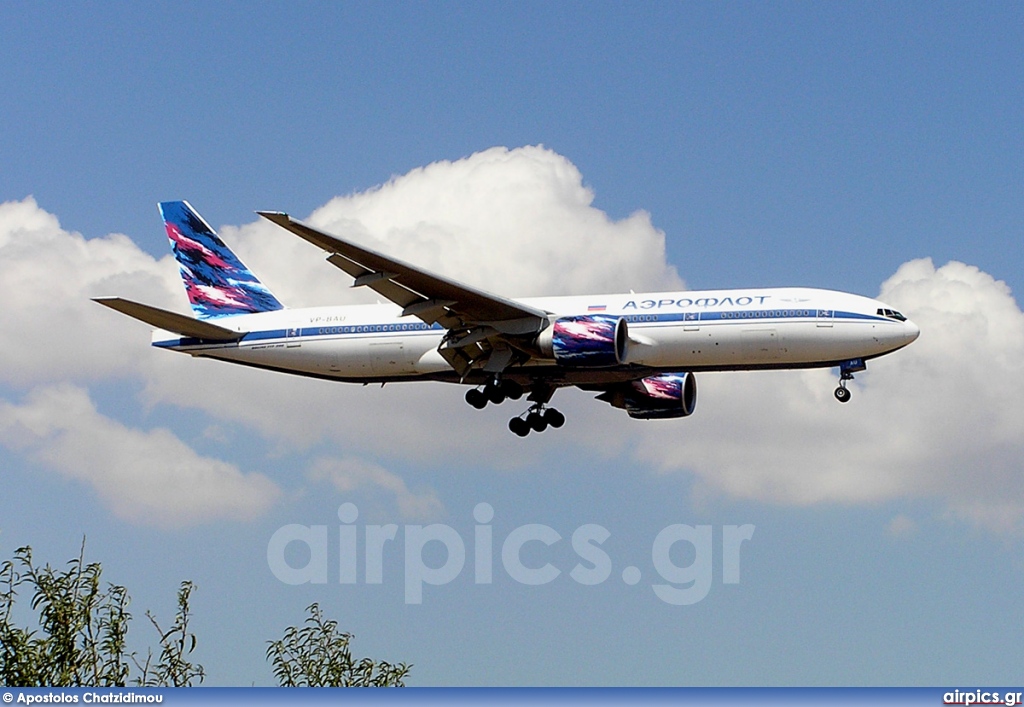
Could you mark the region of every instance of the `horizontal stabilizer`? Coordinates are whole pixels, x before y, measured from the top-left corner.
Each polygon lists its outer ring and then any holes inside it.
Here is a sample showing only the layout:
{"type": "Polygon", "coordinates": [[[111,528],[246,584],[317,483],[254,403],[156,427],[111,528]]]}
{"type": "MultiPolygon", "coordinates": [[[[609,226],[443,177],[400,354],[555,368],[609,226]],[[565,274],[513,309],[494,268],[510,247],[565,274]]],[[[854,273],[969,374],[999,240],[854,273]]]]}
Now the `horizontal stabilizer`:
{"type": "Polygon", "coordinates": [[[188,337],[213,341],[238,341],[248,332],[238,332],[184,315],[117,297],[100,297],[93,300],[103,305],[146,323],[154,327],[188,337]]]}

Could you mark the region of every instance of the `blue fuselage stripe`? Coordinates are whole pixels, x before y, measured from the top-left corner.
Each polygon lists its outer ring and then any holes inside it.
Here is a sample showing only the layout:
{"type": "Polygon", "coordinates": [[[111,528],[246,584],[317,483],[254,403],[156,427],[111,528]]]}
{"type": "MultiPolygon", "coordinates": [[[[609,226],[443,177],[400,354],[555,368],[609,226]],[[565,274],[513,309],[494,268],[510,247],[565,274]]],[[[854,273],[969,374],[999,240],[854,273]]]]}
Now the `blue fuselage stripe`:
{"type": "MultiPolygon", "coordinates": [[[[769,323],[781,320],[796,321],[892,321],[886,317],[845,311],[794,308],[790,309],[772,309],[607,315],[603,316],[620,316],[630,324],[655,324],[677,322],[686,322],[694,325],[742,321],[746,323],[762,322],[769,323]]],[[[329,337],[361,338],[368,335],[393,334],[401,335],[424,334],[443,331],[441,324],[428,325],[424,323],[390,323],[301,327],[248,332],[237,342],[232,342],[232,346],[251,342],[282,339],[289,340],[329,337]]],[[[178,338],[155,342],[154,346],[168,348],[204,345],[209,345],[214,342],[193,338],[178,338]]]]}

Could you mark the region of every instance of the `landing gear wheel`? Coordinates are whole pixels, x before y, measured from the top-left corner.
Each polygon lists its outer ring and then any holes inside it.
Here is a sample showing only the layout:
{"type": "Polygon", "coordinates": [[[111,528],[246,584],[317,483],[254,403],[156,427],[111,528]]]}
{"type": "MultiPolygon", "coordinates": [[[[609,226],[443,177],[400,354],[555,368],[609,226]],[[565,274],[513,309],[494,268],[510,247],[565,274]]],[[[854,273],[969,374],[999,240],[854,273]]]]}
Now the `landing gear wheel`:
{"type": "MultiPolygon", "coordinates": [[[[545,383],[535,381],[531,384],[528,400],[533,403],[526,413],[509,421],[509,429],[515,434],[522,437],[527,436],[531,431],[542,432],[549,428],[561,428],[565,422],[565,416],[556,409],[546,407],[555,391],[555,387],[545,383]]],[[[526,392],[520,383],[506,379],[496,379],[488,386],[499,387],[507,399],[517,399],[526,392]]]]}
{"type": "Polygon", "coordinates": [[[532,412],[527,415],[526,421],[527,425],[535,431],[538,432],[542,432],[547,428],[548,424],[542,414],[538,412],[532,412]]]}
{"type": "Polygon", "coordinates": [[[487,385],[484,391],[484,394],[488,400],[494,404],[499,404],[505,401],[506,396],[501,387],[492,385],[487,385]]]}
{"type": "Polygon", "coordinates": [[[483,409],[487,404],[488,400],[483,391],[473,388],[466,392],[465,397],[466,402],[476,409],[483,409]]]}
{"type": "Polygon", "coordinates": [[[520,437],[526,437],[530,431],[530,427],[524,419],[519,417],[515,417],[510,420],[508,426],[513,433],[520,437]]]}
{"type": "Polygon", "coordinates": [[[547,424],[553,428],[559,428],[563,426],[565,422],[565,416],[559,411],[553,408],[548,408],[543,414],[544,419],[547,424]]]}
{"type": "Polygon", "coordinates": [[[841,403],[847,403],[852,397],[851,391],[847,389],[848,382],[854,379],[854,373],[860,372],[866,370],[866,365],[863,359],[851,359],[840,363],[840,377],[839,386],[835,389],[834,394],[835,398],[841,403]]]}

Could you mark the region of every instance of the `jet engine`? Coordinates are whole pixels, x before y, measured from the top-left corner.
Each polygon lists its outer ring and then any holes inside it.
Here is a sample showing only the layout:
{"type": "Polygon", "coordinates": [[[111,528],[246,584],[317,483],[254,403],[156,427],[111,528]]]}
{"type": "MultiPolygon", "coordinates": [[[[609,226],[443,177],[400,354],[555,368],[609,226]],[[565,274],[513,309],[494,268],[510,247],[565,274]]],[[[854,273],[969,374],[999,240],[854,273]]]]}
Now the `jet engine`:
{"type": "Polygon", "coordinates": [[[544,355],[555,359],[558,364],[567,367],[590,368],[611,367],[625,362],[628,349],[628,331],[626,322],[623,318],[605,315],[580,315],[557,318],[538,337],[537,344],[544,355]]]}
{"type": "Polygon", "coordinates": [[[625,409],[630,417],[638,419],[668,419],[688,416],[695,411],[697,399],[697,389],[694,374],[687,372],[658,374],[624,384],[608,390],[597,397],[608,402],[615,407],[625,409]]]}

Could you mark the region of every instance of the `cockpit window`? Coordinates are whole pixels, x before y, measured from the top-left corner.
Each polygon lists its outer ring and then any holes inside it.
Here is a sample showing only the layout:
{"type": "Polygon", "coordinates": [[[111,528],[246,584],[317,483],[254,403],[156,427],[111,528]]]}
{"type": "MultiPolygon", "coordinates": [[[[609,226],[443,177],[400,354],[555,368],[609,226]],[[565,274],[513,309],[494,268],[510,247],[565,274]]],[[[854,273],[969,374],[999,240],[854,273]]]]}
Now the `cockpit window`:
{"type": "Polygon", "coordinates": [[[897,320],[902,322],[907,320],[906,316],[895,310],[878,308],[877,313],[878,315],[883,316],[897,320]]]}

